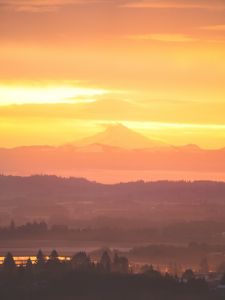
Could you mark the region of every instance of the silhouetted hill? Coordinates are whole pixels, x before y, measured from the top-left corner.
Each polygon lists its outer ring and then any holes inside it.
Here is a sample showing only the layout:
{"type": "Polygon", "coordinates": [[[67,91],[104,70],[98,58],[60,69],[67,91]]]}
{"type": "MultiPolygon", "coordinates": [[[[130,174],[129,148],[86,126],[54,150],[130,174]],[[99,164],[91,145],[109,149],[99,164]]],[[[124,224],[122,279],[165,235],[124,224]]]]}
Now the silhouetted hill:
{"type": "Polygon", "coordinates": [[[90,194],[96,192],[100,195],[102,192],[105,196],[122,195],[131,194],[135,197],[140,197],[147,196],[149,199],[157,197],[157,200],[168,200],[169,198],[176,199],[181,202],[189,199],[189,201],[202,200],[208,200],[213,202],[225,200],[225,182],[203,181],[195,181],[191,182],[179,181],[162,181],[146,182],[142,181],[118,183],[119,184],[104,184],[88,180],[84,178],[66,178],[49,175],[35,175],[26,177],[18,176],[10,176],[0,175],[0,185],[1,195],[6,194],[15,193],[15,194],[32,192],[34,194],[42,193],[46,192],[48,195],[55,194],[66,194],[75,193],[90,194]]]}
{"type": "Polygon", "coordinates": [[[89,224],[95,224],[95,226],[134,226],[149,226],[152,224],[168,223],[181,221],[204,220],[223,220],[225,217],[225,183],[201,181],[197,182],[171,182],[167,181],[151,182],[145,182],[141,181],[124,183],[109,185],[93,182],[80,178],[61,178],[54,176],[34,176],[28,177],[6,176],[0,176],[0,222],[5,223],[14,218],[19,222],[23,222],[31,220],[46,220],[52,223],[61,224],[77,222],[85,227],[89,224]]]}

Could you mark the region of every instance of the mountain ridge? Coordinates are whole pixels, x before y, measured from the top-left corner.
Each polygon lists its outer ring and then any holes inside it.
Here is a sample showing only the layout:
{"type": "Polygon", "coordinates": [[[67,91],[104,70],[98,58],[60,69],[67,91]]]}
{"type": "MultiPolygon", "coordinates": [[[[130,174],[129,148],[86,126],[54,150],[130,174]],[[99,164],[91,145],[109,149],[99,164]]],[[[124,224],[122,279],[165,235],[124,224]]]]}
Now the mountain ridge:
{"type": "Polygon", "coordinates": [[[196,152],[197,151],[213,152],[218,151],[225,151],[225,147],[208,149],[203,148],[196,144],[188,143],[189,144],[178,145],[168,144],[159,140],[155,139],[151,139],[127,127],[120,123],[116,123],[108,126],[105,130],[91,136],[81,139],[66,143],[67,144],[55,145],[40,144],[34,145],[23,145],[15,147],[0,147],[0,150],[22,150],[40,150],[63,149],[71,149],[79,151],[86,150],[96,147],[101,147],[105,149],[110,151],[135,150],[144,151],[155,150],[163,150],[167,151],[171,150],[196,152]],[[126,139],[130,139],[130,141],[126,141],[126,139]]]}
{"type": "Polygon", "coordinates": [[[129,149],[151,148],[156,147],[165,147],[170,146],[165,143],[154,139],[150,139],[141,134],[134,131],[125,126],[120,123],[107,126],[106,130],[89,137],[73,142],[72,143],[73,146],[81,147],[95,144],[112,146],[120,148],[129,149]]]}

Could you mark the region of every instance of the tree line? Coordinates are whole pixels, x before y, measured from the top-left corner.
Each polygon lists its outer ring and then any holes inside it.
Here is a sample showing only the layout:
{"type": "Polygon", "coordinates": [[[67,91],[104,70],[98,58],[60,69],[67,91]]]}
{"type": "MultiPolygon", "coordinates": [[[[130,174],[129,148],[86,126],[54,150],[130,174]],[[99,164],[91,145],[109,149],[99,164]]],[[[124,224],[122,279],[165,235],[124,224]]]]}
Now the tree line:
{"type": "Polygon", "coordinates": [[[19,270],[27,271],[37,273],[47,271],[56,271],[56,272],[72,270],[82,272],[94,272],[105,273],[116,272],[126,274],[130,273],[129,263],[128,259],[115,253],[112,260],[110,256],[107,251],[104,251],[99,261],[95,262],[88,256],[86,252],[82,251],[77,253],[70,259],[60,259],[57,251],[55,250],[52,251],[49,256],[45,256],[41,249],[39,250],[36,257],[34,264],[29,257],[25,265],[17,265],[11,252],[8,252],[4,258],[2,266],[2,271],[9,274],[12,274],[19,270]]]}
{"type": "MultiPolygon", "coordinates": [[[[35,263],[29,258],[25,265],[17,265],[11,252],[8,252],[5,257],[0,272],[0,299],[9,300],[69,300],[73,299],[86,300],[147,300],[152,299],[163,300],[167,299],[180,300],[220,300],[224,299],[221,295],[210,288],[204,278],[197,278],[191,269],[185,271],[180,279],[175,275],[167,274],[163,274],[156,270],[151,266],[146,266],[142,273],[134,274],[130,268],[128,259],[115,253],[112,259],[107,251],[103,253],[98,261],[92,261],[86,252],[78,252],[69,260],[62,260],[55,249],[52,251],[49,256],[45,256],[41,249],[37,253],[35,263]]],[[[225,283],[225,275],[223,279],[221,283],[225,283]]]]}

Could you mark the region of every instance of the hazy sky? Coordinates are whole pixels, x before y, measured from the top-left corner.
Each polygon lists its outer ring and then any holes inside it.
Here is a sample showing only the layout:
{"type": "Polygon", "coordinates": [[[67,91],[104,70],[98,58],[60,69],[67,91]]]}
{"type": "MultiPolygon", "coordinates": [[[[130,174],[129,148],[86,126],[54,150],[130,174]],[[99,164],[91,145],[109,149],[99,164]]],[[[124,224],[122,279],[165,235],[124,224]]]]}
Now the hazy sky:
{"type": "Polygon", "coordinates": [[[110,122],[120,122],[150,137],[159,139],[172,144],[196,143],[205,148],[225,147],[225,0],[145,0],[141,1],[115,0],[0,0],[0,146],[13,146],[35,144],[60,144],[101,131],[110,122]]]}

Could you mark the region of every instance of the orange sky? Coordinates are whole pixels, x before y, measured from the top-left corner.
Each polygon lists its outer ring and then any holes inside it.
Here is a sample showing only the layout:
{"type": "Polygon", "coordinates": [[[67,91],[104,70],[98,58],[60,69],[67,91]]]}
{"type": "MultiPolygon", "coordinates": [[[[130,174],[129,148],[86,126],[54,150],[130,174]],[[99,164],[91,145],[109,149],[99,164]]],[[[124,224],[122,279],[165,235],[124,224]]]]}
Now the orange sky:
{"type": "Polygon", "coordinates": [[[195,143],[205,148],[214,148],[225,147],[225,0],[145,0],[141,1],[123,0],[33,0],[0,0],[0,147],[7,147],[34,144],[60,144],[96,133],[109,123],[120,122],[150,137],[159,139],[171,144],[182,144],[195,143]]]}

